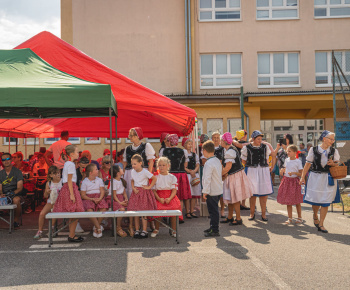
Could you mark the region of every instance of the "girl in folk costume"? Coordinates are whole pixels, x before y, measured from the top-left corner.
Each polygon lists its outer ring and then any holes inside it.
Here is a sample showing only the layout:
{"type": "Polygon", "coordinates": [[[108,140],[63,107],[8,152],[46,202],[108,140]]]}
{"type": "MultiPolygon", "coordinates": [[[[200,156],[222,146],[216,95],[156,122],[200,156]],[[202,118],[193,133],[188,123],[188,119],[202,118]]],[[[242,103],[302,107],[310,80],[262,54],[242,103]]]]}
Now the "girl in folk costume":
{"type": "Polygon", "coordinates": [[[228,203],[228,217],[220,223],[229,223],[230,226],[237,225],[242,225],[242,220],[240,214],[240,203],[241,201],[251,197],[254,193],[254,189],[253,185],[245,173],[239,153],[236,147],[232,145],[232,141],[233,141],[231,133],[227,132],[221,138],[221,144],[224,149],[223,167],[222,176],[227,176],[224,181],[224,189],[223,198],[226,203],[228,203]],[[234,220],[233,215],[234,209],[236,213],[236,220],[234,220]]]}
{"type": "MultiPolygon", "coordinates": [[[[272,194],[273,190],[268,161],[269,161],[269,157],[272,152],[271,148],[266,144],[262,143],[262,139],[263,135],[260,131],[254,131],[251,136],[252,142],[248,145],[242,148],[241,155],[243,165],[245,165],[245,170],[248,177],[252,183],[254,188],[254,193],[250,200],[250,215],[249,220],[255,220],[255,213],[256,197],[260,197],[259,198],[261,209],[261,216],[263,221],[269,221],[266,217],[266,206],[268,195],[272,194]]],[[[271,170],[274,168],[275,158],[273,158],[271,170]]]]}
{"type": "Polygon", "coordinates": [[[163,156],[167,157],[170,161],[171,167],[169,172],[177,177],[178,184],[178,188],[177,195],[181,202],[181,206],[183,209],[183,204],[185,200],[186,218],[191,219],[190,208],[190,201],[192,197],[191,190],[188,178],[185,169],[188,165],[188,155],[186,150],[176,147],[178,143],[178,137],[176,134],[168,135],[168,139],[171,147],[169,148],[165,148],[163,152],[163,156]]]}
{"type": "Polygon", "coordinates": [[[330,167],[338,166],[340,158],[339,151],[332,146],[335,141],[335,134],[326,130],[322,132],[322,133],[319,139],[323,143],[315,147],[311,147],[306,158],[306,163],[304,167],[300,181],[300,184],[304,184],[306,173],[310,170],[309,176],[306,184],[304,202],[312,205],[314,216],[314,223],[318,230],[324,233],[328,232],[324,226],[324,221],[330,204],[340,202],[340,195],[337,181],[332,178],[330,174],[330,167]],[[318,212],[320,208],[320,219],[318,219],[318,212]]]}
{"type": "MultiPolygon", "coordinates": [[[[214,154],[220,161],[222,164],[224,157],[224,149],[221,145],[220,133],[218,132],[214,132],[212,135],[212,140],[214,143],[215,149],[214,154]]],[[[223,198],[221,195],[220,200],[221,218],[225,218],[224,212],[225,206],[223,198]]]]}
{"type": "MultiPolygon", "coordinates": [[[[61,157],[65,162],[62,173],[62,181],[63,185],[61,189],[53,209],[53,212],[85,212],[83,204],[78,188],[76,184],[77,178],[75,163],[72,161],[78,159],[79,155],[78,148],[74,145],[68,145],[62,152],[61,157]]],[[[78,220],[74,219],[69,219],[69,231],[68,242],[81,242],[85,239],[75,236],[75,232],[78,220]]]]}
{"type": "Polygon", "coordinates": [[[301,224],[303,221],[301,215],[301,204],[303,201],[303,196],[301,193],[301,187],[299,183],[299,176],[301,176],[303,168],[300,160],[296,158],[296,156],[298,149],[295,145],[289,145],[286,150],[288,156],[284,162],[283,167],[280,171],[280,176],[284,176],[278,189],[277,202],[287,206],[288,215],[288,219],[284,224],[292,224],[293,221],[292,216],[292,206],[296,205],[298,216],[297,220],[294,222],[297,224],[301,224]]]}
{"type": "Polygon", "coordinates": [[[162,133],[160,137],[161,149],[160,147],[159,153],[159,157],[161,157],[164,149],[168,147],[170,147],[169,142],[167,138],[169,135],[169,133],[162,133]]]}
{"type": "MultiPolygon", "coordinates": [[[[170,166],[170,160],[166,157],[161,157],[158,159],[157,166],[160,173],[156,176],[157,180],[153,191],[156,198],[157,208],[159,210],[181,210],[181,204],[176,194],[177,190],[177,179],[173,174],[169,174],[170,166]]],[[[159,232],[160,223],[156,220],[155,226],[155,230],[152,232],[151,237],[156,237],[159,232]]],[[[176,225],[176,217],[170,217],[171,227],[173,229],[175,229],[176,225]]],[[[176,233],[174,230],[170,233],[174,237],[176,237],[176,233]]]]}
{"type": "MultiPolygon", "coordinates": [[[[140,155],[136,154],[131,159],[132,166],[131,177],[132,194],[131,194],[128,205],[128,210],[133,211],[156,210],[157,208],[155,197],[151,189],[156,181],[156,177],[150,172],[143,167],[143,160],[140,155]],[[153,180],[149,186],[149,179],[153,180]]],[[[136,230],[134,234],[134,238],[148,238],[147,227],[147,219],[144,217],[142,217],[142,233],[139,232],[140,224],[139,219],[137,216],[135,219],[135,226],[136,230]]],[[[132,218],[130,221],[130,228],[132,225],[132,218]]]]}
{"type": "Polygon", "coordinates": [[[196,202],[197,199],[201,198],[201,188],[199,176],[198,172],[200,167],[198,155],[194,152],[192,152],[193,144],[192,140],[188,138],[183,138],[182,142],[182,146],[187,150],[188,158],[188,163],[187,168],[185,168],[190,185],[192,198],[190,202],[190,214],[192,218],[199,218],[195,215],[194,210],[196,202]],[[192,184],[192,182],[195,182],[196,180],[197,184],[192,184]]]}
{"type": "Polygon", "coordinates": [[[143,168],[147,169],[152,173],[155,156],[155,151],[150,143],[140,142],[143,138],[143,132],[140,127],[136,127],[129,130],[129,139],[133,144],[128,146],[125,150],[123,156],[123,166],[125,170],[124,177],[127,183],[126,193],[129,199],[132,192],[131,179],[131,173],[132,169],[131,160],[133,155],[137,154],[141,156],[143,161],[143,168]]]}

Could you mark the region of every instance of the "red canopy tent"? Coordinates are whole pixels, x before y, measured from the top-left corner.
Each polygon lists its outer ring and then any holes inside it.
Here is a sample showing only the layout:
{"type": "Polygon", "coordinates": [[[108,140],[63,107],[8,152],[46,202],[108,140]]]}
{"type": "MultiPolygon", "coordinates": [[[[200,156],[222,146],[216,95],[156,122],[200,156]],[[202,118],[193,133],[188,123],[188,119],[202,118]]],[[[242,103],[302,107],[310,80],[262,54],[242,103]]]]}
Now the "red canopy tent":
{"type": "MultiPolygon", "coordinates": [[[[118,137],[127,137],[130,128],[137,126],[143,127],[145,137],[159,137],[162,132],[176,133],[181,136],[187,135],[193,130],[196,115],[195,111],[143,86],[100,63],[54,35],[46,31],[38,34],[15,48],[16,49],[29,48],[54,67],[62,71],[88,81],[97,83],[110,84],[117,102],[118,114],[118,137]]],[[[36,136],[41,138],[50,137],[58,137],[62,130],[69,130],[70,136],[81,137],[109,137],[109,118],[97,118],[90,118],[32,119],[13,120],[0,119],[0,135],[8,136],[6,132],[11,132],[12,137],[36,136]]]]}

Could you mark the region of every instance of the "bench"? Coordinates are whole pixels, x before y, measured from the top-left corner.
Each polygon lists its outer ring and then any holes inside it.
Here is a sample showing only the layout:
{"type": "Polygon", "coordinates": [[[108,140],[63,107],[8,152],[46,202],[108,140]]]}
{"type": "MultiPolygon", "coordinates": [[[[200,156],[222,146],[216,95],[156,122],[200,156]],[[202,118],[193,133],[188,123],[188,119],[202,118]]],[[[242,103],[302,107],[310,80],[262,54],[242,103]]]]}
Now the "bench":
{"type": "Polygon", "coordinates": [[[0,216],[0,219],[4,221],[8,224],[9,224],[9,234],[13,233],[12,232],[12,230],[14,219],[14,211],[17,207],[17,205],[9,204],[11,205],[2,205],[0,206],[0,210],[9,210],[9,216],[10,214],[9,221],[4,218],[0,216]]]}
{"type": "MultiPolygon", "coordinates": [[[[94,212],[52,212],[47,214],[45,218],[49,220],[49,248],[53,243],[53,235],[63,230],[68,224],[59,229],[54,233],[52,231],[52,219],[71,219],[94,218],[112,218],[113,222],[113,226],[114,244],[117,245],[116,222],[116,218],[127,217],[153,217],[151,218],[164,216],[171,217],[176,217],[176,241],[179,245],[179,235],[178,231],[179,227],[179,217],[183,214],[178,210],[153,210],[151,211],[116,211],[94,212]]],[[[164,225],[168,228],[172,230],[169,226],[161,222],[164,225]]]]}

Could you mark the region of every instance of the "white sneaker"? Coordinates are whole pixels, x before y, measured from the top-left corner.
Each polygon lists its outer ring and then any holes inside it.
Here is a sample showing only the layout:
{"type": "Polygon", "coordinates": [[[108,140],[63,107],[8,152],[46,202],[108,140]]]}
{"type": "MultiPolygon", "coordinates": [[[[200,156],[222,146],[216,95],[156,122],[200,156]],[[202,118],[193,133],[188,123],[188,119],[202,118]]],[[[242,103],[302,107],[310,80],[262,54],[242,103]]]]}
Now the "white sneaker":
{"type": "Polygon", "coordinates": [[[84,233],[84,231],[81,227],[79,222],[78,221],[75,231],[77,233],[84,233]]]}
{"type": "Polygon", "coordinates": [[[151,232],[151,237],[154,238],[158,235],[159,231],[160,230],[155,230],[157,229],[153,230],[152,234],[151,232]]]}
{"type": "Polygon", "coordinates": [[[100,226],[101,232],[104,231],[104,228],[101,224],[100,226]]]}
{"type": "Polygon", "coordinates": [[[98,234],[94,231],[93,232],[93,237],[98,238],[98,234]]]}
{"type": "Polygon", "coordinates": [[[98,238],[101,238],[103,234],[102,235],[102,231],[101,229],[101,233],[98,234],[98,232],[96,237],[98,238]]]}

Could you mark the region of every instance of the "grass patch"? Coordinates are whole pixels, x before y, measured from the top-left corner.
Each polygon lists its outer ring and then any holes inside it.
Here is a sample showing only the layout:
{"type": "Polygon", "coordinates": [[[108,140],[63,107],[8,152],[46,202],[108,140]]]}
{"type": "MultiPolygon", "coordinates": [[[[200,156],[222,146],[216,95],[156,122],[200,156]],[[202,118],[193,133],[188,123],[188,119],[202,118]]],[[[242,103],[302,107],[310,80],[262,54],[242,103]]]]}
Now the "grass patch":
{"type": "MultiPolygon", "coordinates": [[[[347,195],[350,194],[350,192],[346,192],[342,194],[341,194],[344,205],[344,207],[345,213],[350,214],[350,197],[347,195]]],[[[342,210],[342,204],[340,203],[336,203],[338,204],[333,204],[334,208],[337,209],[342,210]]]]}

